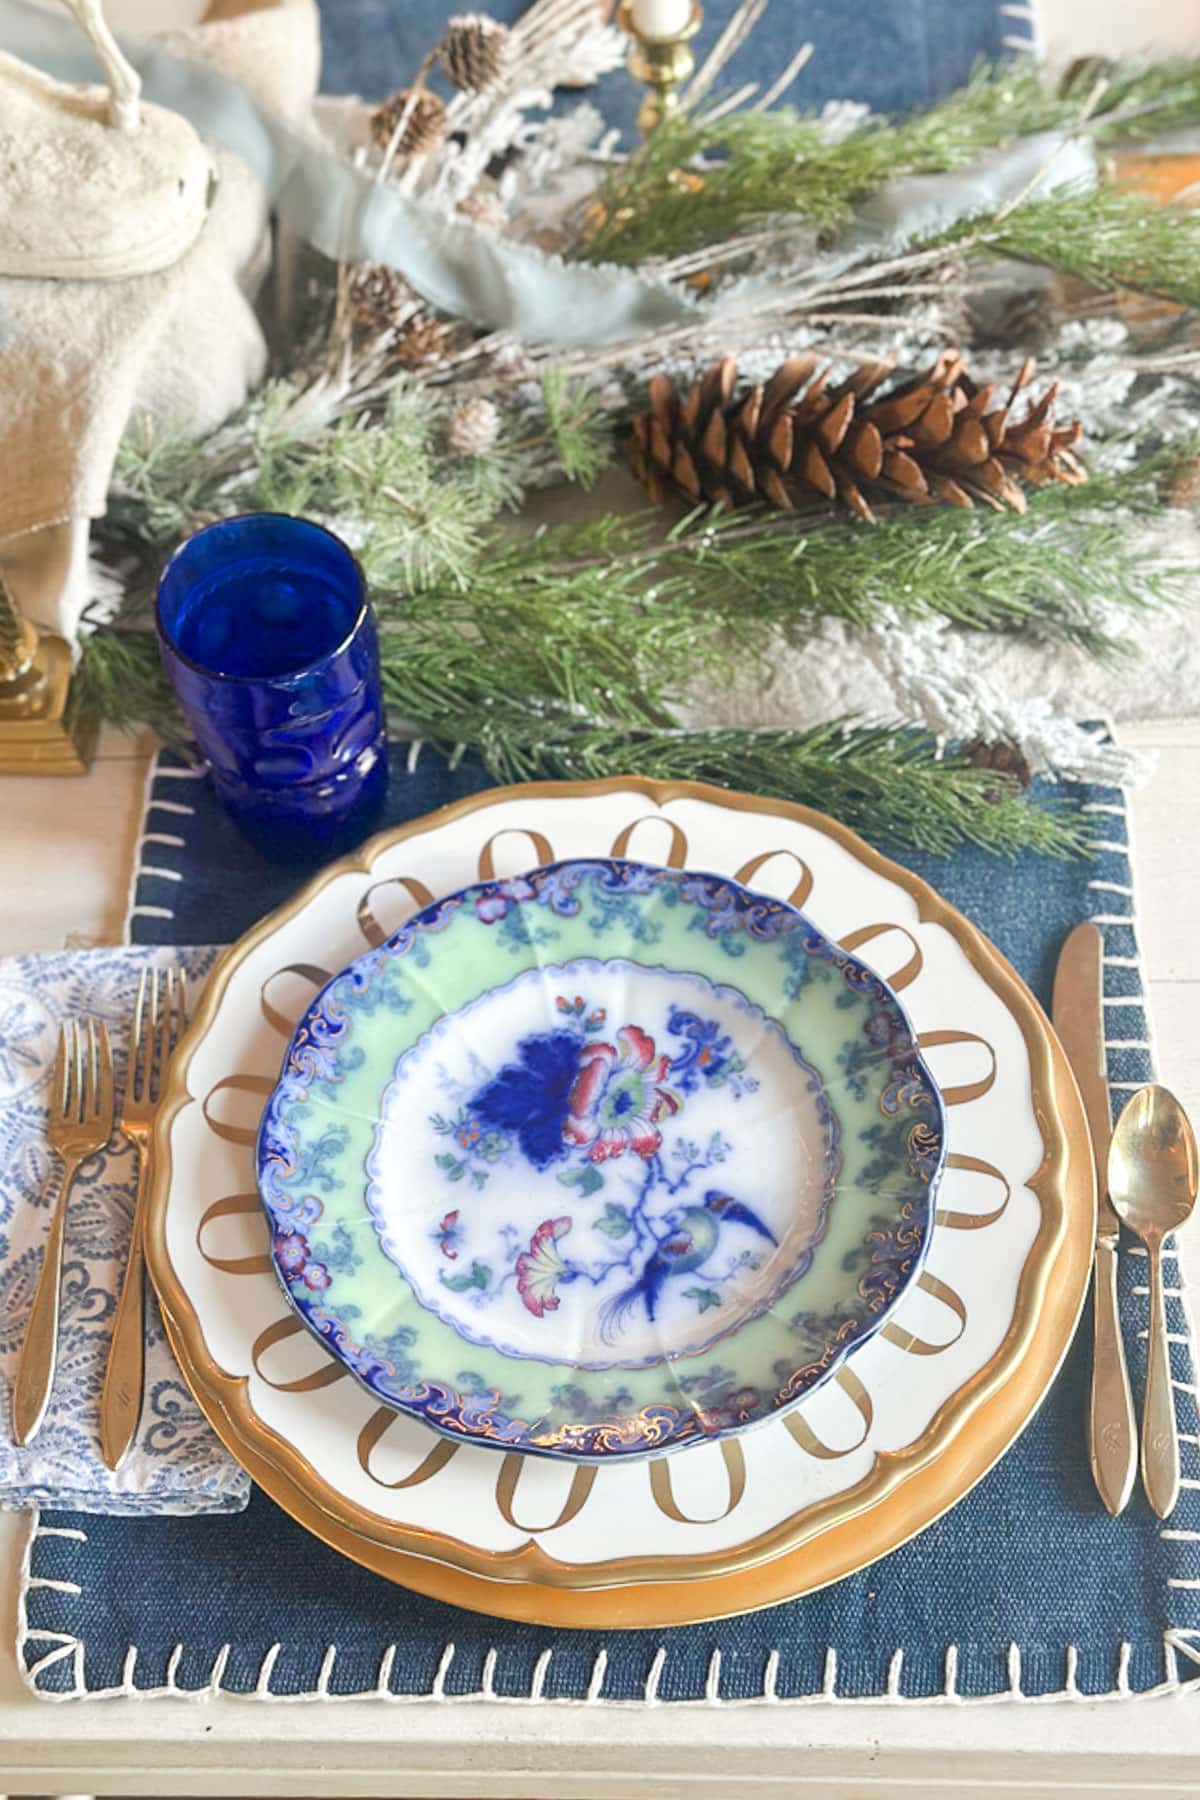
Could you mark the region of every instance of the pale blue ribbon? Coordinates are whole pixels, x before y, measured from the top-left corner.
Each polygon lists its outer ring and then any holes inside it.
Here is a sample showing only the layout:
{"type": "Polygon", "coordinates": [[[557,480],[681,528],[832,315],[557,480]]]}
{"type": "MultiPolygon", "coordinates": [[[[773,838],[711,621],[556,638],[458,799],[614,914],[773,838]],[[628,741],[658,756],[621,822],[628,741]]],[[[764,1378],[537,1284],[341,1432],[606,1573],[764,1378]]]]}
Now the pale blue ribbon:
{"type": "MultiPolygon", "coordinates": [[[[378,262],[397,268],[427,302],[487,329],[511,332],[525,342],[581,347],[615,344],[740,310],[767,279],[779,289],[779,274],[732,284],[705,307],[671,283],[614,266],[571,263],[497,238],[398,191],[265,111],[246,90],[201,62],[185,60],[144,39],[121,46],[142,77],[145,98],[185,116],[202,136],[238,154],[258,176],[280,217],[293,230],[333,260],[378,262]]],[[[1047,132],[991,154],[966,171],[898,180],[867,202],[831,260],[799,277],[828,276],[869,254],[884,254],[976,212],[995,210],[1024,191],[1044,193],[1060,185],[1096,182],[1091,146],[1047,132]]],[[[88,43],[73,22],[40,11],[21,0],[0,0],[0,47],[66,82],[96,81],[98,71],[88,43]]]]}

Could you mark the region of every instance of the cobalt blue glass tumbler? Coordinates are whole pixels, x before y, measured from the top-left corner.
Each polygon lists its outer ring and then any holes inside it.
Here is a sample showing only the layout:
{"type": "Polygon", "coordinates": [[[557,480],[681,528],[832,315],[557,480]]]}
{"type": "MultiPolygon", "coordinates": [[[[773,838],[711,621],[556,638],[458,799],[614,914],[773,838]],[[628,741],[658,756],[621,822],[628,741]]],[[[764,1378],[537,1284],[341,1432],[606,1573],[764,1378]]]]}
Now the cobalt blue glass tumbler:
{"type": "Polygon", "coordinates": [[[387,783],[386,739],[376,625],[361,570],[351,552],[335,535],[315,523],[279,513],[233,517],[203,528],[176,551],[163,573],[158,590],[157,619],[162,660],[201,752],[210,764],[215,789],[238,826],[267,854],[283,860],[313,862],[340,854],[358,842],[376,824],[387,783]]]}

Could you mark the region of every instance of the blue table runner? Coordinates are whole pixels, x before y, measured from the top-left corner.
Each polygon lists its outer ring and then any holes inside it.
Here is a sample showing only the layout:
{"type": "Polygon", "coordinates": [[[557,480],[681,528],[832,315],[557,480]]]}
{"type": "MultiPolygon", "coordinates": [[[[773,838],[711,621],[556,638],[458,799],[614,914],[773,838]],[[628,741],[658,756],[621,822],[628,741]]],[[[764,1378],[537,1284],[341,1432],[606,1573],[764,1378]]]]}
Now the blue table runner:
{"type": "MultiPolygon", "coordinates": [[[[1037,48],[1037,0],[911,0],[901,7],[892,0],[862,0],[853,8],[832,0],[776,0],[723,70],[718,91],[724,95],[753,80],[766,87],[806,42],[814,52],[785,99],[803,110],[819,110],[826,101],[845,98],[884,113],[901,113],[930,104],[967,80],[979,60],[996,61],[1037,48]]],[[[378,98],[410,81],[424,54],[440,39],[448,17],[466,10],[457,0],[320,0],[323,47],[322,90],[378,98]]],[[[626,143],[632,140],[640,89],[621,68],[583,92],[562,90],[556,110],[569,112],[583,100],[598,106],[608,124],[621,129],[626,143]]],[[[704,0],[703,24],[694,45],[699,64],[735,15],[739,0],[704,0]]],[[[483,10],[508,24],[526,12],[531,0],[491,0],[483,10]]]]}
{"type": "MultiPolygon", "coordinates": [[[[1084,1428],[1090,1332],[1083,1330],[1046,1402],[1012,1451],[950,1514],[894,1554],[818,1595],[714,1624],[639,1632],[552,1631],[466,1612],[386,1583],[328,1550],[257,1492],[246,1514],[231,1518],[132,1520],[56,1513],[43,1515],[31,1546],[29,1579],[22,1597],[20,1657],[34,1691],[46,1697],[216,1689],[274,1697],[306,1695],[718,1704],[755,1701],[1103,1696],[1170,1690],[1200,1675],[1200,1443],[1186,1316],[1177,1291],[1167,1300],[1186,1488],[1165,1533],[1138,1494],[1121,1520],[1108,1519],[1090,1481],[1084,1428]]],[[[1135,1047],[1109,1049],[1115,1104],[1150,1075],[1123,800],[1117,789],[1080,790],[1101,843],[1095,862],[1058,863],[1029,855],[1010,862],[969,850],[944,860],[884,846],[981,925],[1046,1003],[1064,935],[1082,917],[1097,916],[1106,934],[1107,1037],[1135,1047]]],[[[204,782],[166,756],[152,781],[130,926],[135,942],[182,943],[231,939],[296,887],[296,877],[267,863],[232,830],[204,782]]],[[[452,768],[426,750],[411,769],[406,748],[395,750],[388,817],[396,823],[490,785],[471,758],[452,768]]],[[[1147,1309],[1144,1256],[1126,1244],[1121,1273],[1122,1310],[1135,1394],[1144,1386],[1147,1309]]]]}

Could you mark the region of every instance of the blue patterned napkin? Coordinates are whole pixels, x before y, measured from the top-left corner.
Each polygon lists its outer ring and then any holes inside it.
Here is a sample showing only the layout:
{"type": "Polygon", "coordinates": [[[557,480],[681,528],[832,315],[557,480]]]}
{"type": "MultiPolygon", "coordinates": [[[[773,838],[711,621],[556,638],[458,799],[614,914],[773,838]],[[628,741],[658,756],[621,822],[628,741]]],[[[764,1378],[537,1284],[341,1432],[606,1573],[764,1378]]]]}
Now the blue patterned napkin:
{"type": "Polygon", "coordinates": [[[0,1391],[0,1507],[57,1506],[83,1512],[180,1515],[242,1510],[249,1497],[249,1480],[214,1438],[178,1372],[152,1304],[148,1311],[145,1401],[138,1438],[119,1471],[109,1472],[99,1455],[98,1408],[115,1305],[125,1264],[136,1179],[134,1152],[120,1137],[79,1169],[68,1202],[56,1377],[49,1411],[32,1443],[20,1449],[11,1443],[10,1394],[63,1168],[45,1142],[49,1089],[61,1022],[89,1014],[106,1021],[121,1082],[130,1016],[140,973],[147,964],[177,964],[191,981],[202,981],[217,954],[212,950],[107,949],[31,955],[0,960],[0,1391]]]}

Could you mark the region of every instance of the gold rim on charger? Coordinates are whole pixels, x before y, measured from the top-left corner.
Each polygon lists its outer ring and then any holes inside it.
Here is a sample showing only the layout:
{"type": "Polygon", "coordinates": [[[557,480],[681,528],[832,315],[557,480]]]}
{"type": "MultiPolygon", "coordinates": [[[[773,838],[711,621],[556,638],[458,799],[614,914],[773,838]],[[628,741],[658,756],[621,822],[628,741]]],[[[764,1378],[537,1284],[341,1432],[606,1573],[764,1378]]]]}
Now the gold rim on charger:
{"type": "Polygon", "coordinates": [[[1091,1147],[1079,1094],[1064,1053],[1031,991],[982,933],[924,882],[877,852],[846,828],[809,808],[693,783],[616,778],[594,782],[533,784],[487,790],[371,838],[357,854],[335,863],[244,935],[214,968],[188,1031],[176,1052],[156,1122],[145,1226],[146,1254],[173,1351],[197,1400],[228,1450],[275,1503],[331,1547],[378,1574],[440,1600],[528,1623],[591,1628],[658,1627],[709,1620],[790,1600],[857,1571],[915,1536],[961,1499],[1013,1443],[1053,1381],[1074,1332],[1089,1282],[1094,1233],[1095,1183],[1091,1147]],[[213,1024],[230,977],[243,961],[343,872],[368,872],[382,853],[416,834],[514,800],[585,798],[619,792],[639,793],[660,808],[677,799],[791,819],[831,838],[863,864],[910,893],[921,921],[943,925],[1017,1022],[1029,1055],[1032,1105],[1043,1140],[1044,1161],[1028,1183],[1040,1203],[1040,1224],[1020,1277],[1012,1319],[996,1353],[949,1397],[914,1443],[897,1452],[878,1452],[870,1472],[855,1486],[728,1550],[690,1557],[614,1559],[590,1565],[563,1565],[531,1540],[515,1552],[493,1553],[367,1512],[330,1487],[292,1446],[258,1419],[250,1404],[247,1379],[223,1372],[207,1351],[200,1323],[169,1258],[166,1229],[173,1121],[193,1101],[186,1082],[192,1055],[213,1024]]]}

